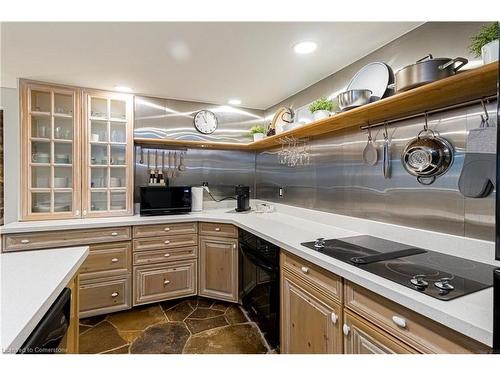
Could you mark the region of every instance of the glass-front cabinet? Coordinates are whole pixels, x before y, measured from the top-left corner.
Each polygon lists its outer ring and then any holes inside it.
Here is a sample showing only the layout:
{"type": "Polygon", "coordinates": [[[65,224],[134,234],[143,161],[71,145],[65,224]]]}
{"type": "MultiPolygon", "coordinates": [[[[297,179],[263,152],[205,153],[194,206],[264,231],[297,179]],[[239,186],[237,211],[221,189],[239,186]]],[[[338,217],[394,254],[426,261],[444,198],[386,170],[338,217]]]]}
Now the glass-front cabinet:
{"type": "Polygon", "coordinates": [[[22,220],[37,220],[85,217],[131,215],[133,211],[133,100],[132,95],[95,91],[63,86],[42,84],[23,80],[21,84],[22,152],[22,220]]]}
{"type": "Polygon", "coordinates": [[[99,216],[115,216],[133,214],[133,172],[132,168],[133,158],[133,104],[131,95],[84,90],[84,136],[85,142],[83,182],[83,212],[86,217],[99,216]]]}
{"type": "Polygon", "coordinates": [[[80,129],[80,95],[78,89],[69,87],[30,83],[22,81],[21,86],[22,129],[21,133],[22,147],[22,219],[27,220],[34,220],[54,218],[72,218],[81,216],[81,203],[80,192],[81,188],[79,155],[80,151],[79,137],[80,129]]]}

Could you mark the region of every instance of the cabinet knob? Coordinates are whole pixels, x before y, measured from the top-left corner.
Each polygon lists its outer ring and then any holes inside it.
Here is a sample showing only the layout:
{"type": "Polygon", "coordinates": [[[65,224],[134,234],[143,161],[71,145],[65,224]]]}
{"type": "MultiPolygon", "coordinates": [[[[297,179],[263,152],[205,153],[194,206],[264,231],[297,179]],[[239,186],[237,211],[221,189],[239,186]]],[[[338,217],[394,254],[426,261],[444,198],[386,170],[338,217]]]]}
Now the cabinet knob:
{"type": "Polygon", "coordinates": [[[338,320],[338,316],[337,315],[335,312],[332,312],[331,315],[331,320],[333,324],[336,324],[338,320]]]}
{"type": "Polygon", "coordinates": [[[83,216],[86,216],[87,214],[87,210],[83,210],[82,212],[83,216]]]}
{"type": "Polygon", "coordinates": [[[346,324],[343,324],[342,331],[343,329],[343,334],[346,336],[348,336],[350,331],[350,327],[346,324]]]}
{"type": "Polygon", "coordinates": [[[169,227],[165,227],[164,230],[165,231],[170,231],[170,228],[169,227]]]}
{"type": "Polygon", "coordinates": [[[165,253],[164,256],[164,257],[168,257],[171,255],[169,253],[165,253]]]}
{"type": "Polygon", "coordinates": [[[165,285],[167,285],[171,282],[168,280],[164,280],[163,283],[165,285]]]}
{"type": "Polygon", "coordinates": [[[406,322],[405,318],[397,316],[393,316],[392,319],[395,324],[399,327],[402,328],[406,328],[406,322]]]}
{"type": "Polygon", "coordinates": [[[220,231],[221,230],[218,226],[217,228],[216,226],[215,231],[220,231]]]}
{"type": "Polygon", "coordinates": [[[23,244],[27,244],[31,241],[28,239],[22,239],[21,242],[23,244]]]}
{"type": "Polygon", "coordinates": [[[117,292],[113,292],[111,295],[111,297],[116,297],[120,294],[117,292]]]}
{"type": "Polygon", "coordinates": [[[113,258],[112,257],[111,262],[114,263],[118,262],[118,258],[113,258]]]}
{"type": "Polygon", "coordinates": [[[169,240],[165,240],[164,243],[164,244],[168,244],[171,242],[169,240]]]}
{"type": "Polygon", "coordinates": [[[309,268],[307,267],[303,267],[305,266],[301,267],[301,271],[306,274],[309,273],[309,268]]]}
{"type": "Polygon", "coordinates": [[[113,232],[112,231],[111,236],[116,236],[119,234],[117,232],[113,232]]]}
{"type": "Polygon", "coordinates": [[[75,216],[80,216],[80,210],[76,210],[75,212],[75,216]]]}

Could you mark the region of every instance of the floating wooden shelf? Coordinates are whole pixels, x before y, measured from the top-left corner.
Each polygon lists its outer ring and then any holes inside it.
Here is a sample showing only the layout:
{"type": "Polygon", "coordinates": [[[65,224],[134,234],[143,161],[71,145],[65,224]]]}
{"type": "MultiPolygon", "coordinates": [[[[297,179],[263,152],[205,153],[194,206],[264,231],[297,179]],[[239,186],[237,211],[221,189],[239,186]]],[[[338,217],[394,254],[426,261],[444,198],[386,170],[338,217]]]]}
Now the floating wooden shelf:
{"type": "Polygon", "coordinates": [[[161,145],[178,147],[199,148],[221,149],[240,150],[249,150],[250,143],[240,143],[218,142],[195,141],[183,140],[170,139],[158,138],[140,138],[136,137],[133,142],[140,144],[149,144],[153,145],[156,144],[161,145]]]}
{"type": "Polygon", "coordinates": [[[246,144],[193,141],[184,141],[160,139],[134,139],[140,143],[157,143],[180,146],[252,151],[268,149],[280,144],[280,139],[287,136],[292,136],[296,138],[314,137],[342,130],[385,121],[389,121],[420,113],[463,103],[497,94],[498,68],[498,61],[475,69],[468,70],[450,77],[401,93],[389,97],[345,112],[333,115],[329,118],[313,122],[274,136],[268,137],[263,140],[246,144]]]}

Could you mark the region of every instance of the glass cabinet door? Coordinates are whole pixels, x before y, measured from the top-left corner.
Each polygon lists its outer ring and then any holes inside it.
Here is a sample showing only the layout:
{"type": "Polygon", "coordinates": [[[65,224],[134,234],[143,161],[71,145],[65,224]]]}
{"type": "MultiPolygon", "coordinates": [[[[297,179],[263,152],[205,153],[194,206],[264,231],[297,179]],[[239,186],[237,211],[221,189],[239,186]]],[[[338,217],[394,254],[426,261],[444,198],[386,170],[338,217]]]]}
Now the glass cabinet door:
{"type": "Polygon", "coordinates": [[[133,214],[133,169],[133,148],[132,129],[133,125],[132,96],[128,95],[95,91],[84,91],[85,128],[86,150],[84,158],[83,195],[83,213],[85,217],[126,215],[133,214]]]}
{"type": "Polygon", "coordinates": [[[37,84],[24,81],[21,84],[22,97],[21,101],[22,115],[22,183],[23,187],[22,210],[22,219],[27,220],[58,218],[66,218],[80,216],[80,173],[78,136],[79,132],[79,93],[78,89],[57,86],[37,84]]]}

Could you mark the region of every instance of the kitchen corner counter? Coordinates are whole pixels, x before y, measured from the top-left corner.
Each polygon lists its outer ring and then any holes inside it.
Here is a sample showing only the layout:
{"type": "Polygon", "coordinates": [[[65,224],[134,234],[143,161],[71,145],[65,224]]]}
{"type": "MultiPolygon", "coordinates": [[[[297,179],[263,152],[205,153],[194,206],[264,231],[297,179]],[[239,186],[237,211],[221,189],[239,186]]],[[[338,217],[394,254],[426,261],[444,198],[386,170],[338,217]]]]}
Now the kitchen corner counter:
{"type": "Polygon", "coordinates": [[[52,249],[1,254],[1,267],[2,289],[1,306],[2,328],[2,352],[7,353],[16,353],[65,287],[76,273],[88,254],[88,246],[60,249],[52,249]]]}
{"type": "Polygon", "coordinates": [[[494,243],[490,242],[373,221],[272,203],[277,208],[277,212],[261,214],[255,212],[245,213],[237,213],[229,207],[210,209],[201,212],[178,215],[147,217],[136,216],[95,219],[80,219],[37,222],[12,223],[1,228],[3,234],[55,230],[172,223],[177,222],[216,222],[233,224],[321,267],[431,319],[491,347],[493,334],[493,287],[449,301],[438,300],[353,266],[304,247],[301,243],[320,237],[329,238],[338,238],[365,234],[374,236],[493,265],[500,267],[500,262],[494,260],[494,243]]]}

